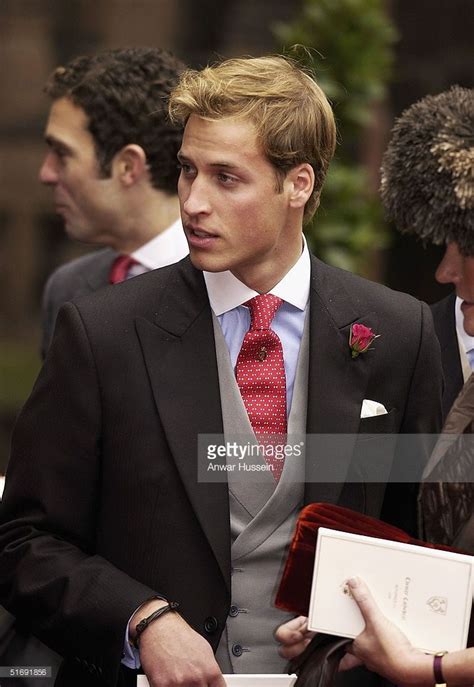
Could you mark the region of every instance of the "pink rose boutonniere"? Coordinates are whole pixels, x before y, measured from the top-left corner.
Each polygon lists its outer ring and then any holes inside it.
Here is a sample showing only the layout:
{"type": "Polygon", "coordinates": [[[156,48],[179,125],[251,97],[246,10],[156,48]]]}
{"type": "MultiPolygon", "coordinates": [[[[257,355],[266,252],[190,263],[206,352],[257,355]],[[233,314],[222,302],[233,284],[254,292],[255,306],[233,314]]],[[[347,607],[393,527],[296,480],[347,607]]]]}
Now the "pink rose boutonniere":
{"type": "Polygon", "coordinates": [[[349,345],[351,350],[352,358],[356,358],[361,353],[365,353],[370,347],[373,341],[380,336],[374,334],[372,329],[362,324],[353,324],[350,329],[349,340],[349,345]]]}

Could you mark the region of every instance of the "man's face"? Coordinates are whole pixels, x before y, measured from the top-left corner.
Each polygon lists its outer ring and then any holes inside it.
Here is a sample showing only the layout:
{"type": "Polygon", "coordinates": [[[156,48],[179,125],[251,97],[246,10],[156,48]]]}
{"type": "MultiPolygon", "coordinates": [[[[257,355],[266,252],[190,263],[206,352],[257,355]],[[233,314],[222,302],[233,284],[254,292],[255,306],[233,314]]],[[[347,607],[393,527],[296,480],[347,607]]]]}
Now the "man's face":
{"type": "Polygon", "coordinates": [[[55,211],[64,218],[66,231],[70,237],[82,241],[94,243],[107,243],[107,236],[114,224],[118,209],[118,198],[114,178],[101,178],[92,135],[87,129],[88,118],[83,109],[75,105],[70,99],[64,97],[55,101],[51,107],[45,133],[45,139],[49,148],[39,172],[39,178],[41,182],[52,187],[54,191],[55,211]]]}
{"type": "Polygon", "coordinates": [[[279,193],[274,169],[261,150],[253,124],[245,119],[228,118],[214,121],[192,115],[187,122],[180,153],[181,172],[178,187],[182,218],[193,264],[200,269],[213,272],[229,270],[248,286],[262,292],[269,290],[278,282],[297,260],[301,252],[301,223],[302,209],[299,213],[290,207],[292,186],[287,175],[283,183],[283,191],[279,193]]]}
{"type": "Polygon", "coordinates": [[[437,269],[435,274],[436,280],[440,283],[452,283],[455,287],[457,296],[463,300],[461,307],[464,317],[464,329],[469,335],[474,336],[474,256],[465,256],[460,253],[457,243],[451,242],[447,244],[444,256],[437,269]]]}

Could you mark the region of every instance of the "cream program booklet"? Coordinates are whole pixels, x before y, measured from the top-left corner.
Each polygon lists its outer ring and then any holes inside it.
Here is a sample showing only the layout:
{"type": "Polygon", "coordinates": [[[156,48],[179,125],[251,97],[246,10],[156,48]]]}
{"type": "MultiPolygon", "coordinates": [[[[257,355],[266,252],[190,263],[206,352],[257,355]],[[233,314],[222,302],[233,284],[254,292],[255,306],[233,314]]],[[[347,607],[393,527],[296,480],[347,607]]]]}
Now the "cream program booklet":
{"type": "Polygon", "coordinates": [[[359,576],[365,580],[380,608],[407,636],[415,646],[427,652],[450,651],[466,648],[472,601],[472,556],[458,554],[328,529],[319,528],[310,604],[308,625],[311,630],[352,638],[358,635],[364,628],[363,618],[345,583],[350,577],[359,576]]]}

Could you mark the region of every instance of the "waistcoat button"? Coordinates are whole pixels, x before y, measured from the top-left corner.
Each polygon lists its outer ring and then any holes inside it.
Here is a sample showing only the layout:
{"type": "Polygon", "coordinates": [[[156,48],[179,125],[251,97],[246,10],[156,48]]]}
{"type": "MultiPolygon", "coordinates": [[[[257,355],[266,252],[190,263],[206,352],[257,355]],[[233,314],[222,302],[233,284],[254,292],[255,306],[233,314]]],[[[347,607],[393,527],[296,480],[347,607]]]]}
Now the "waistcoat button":
{"type": "Polygon", "coordinates": [[[243,652],[243,649],[241,645],[239,644],[234,644],[232,647],[232,654],[237,657],[238,657],[242,656],[243,652]]]}

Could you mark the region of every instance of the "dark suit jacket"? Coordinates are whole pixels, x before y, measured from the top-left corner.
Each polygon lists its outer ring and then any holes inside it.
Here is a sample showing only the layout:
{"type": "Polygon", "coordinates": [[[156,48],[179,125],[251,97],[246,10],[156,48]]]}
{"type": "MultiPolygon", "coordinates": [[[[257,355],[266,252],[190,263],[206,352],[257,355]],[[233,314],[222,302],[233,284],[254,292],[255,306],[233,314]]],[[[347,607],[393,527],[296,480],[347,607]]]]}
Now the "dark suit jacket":
{"type": "MultiPolygon", "coordinates": [[[[183,617],[216,648],[229,611],[231,583],[228,485],[197,482],[197,435],[223,432],[211,312],[202,274],[186,259],[175,265],[163,268],[65,305],[60,313],[54,339],[43,368],[16,426],[4,500],[0,540],[0,601],[19,617],[27,618],[40,638],[69,659],[69,670],[61,685],[117,684],[126,623],[137,607],[156,592],[181,603],[183,617]]],[[[312,272],[307,431],[311,433],[402,432],[430,432],[439,430],[441,381],[439,351],[427,305],[312,259],[312,272]],[[359,320],[380,335],[370,351],[352,360],[348,343],[350,324],[359,320]],[[389,410],[387,415],[359,420],[363,398],[378,400],[389,410]]],[[[366,513],[379,514],[382,492],[362,483],[352,485],[311,483],[306,486],[305,501],[336,501],[366,513]]]]}
{"type": "Polygon", "coordinates": [[[56,320],[59,310],[64,303],[93,292],[108,285],[110,268],[118,253],[110,248],[106,248],[80,257],[65,264],[56,269],[50,276],[44,289],[42,301],[42,331],[41,354],[44,359],[52,339],[56,320]]]}
{"type": "Polygon", "coordinates": [[[430,306],[437,336],[440,343],[442,363],[444,379],[444,386],[442,402],[443,406],[443,423],[464,383],[458,343],[456,332],[455,311],[455,304],[456,294],[454,292],[440,301],[430,306]]]}

